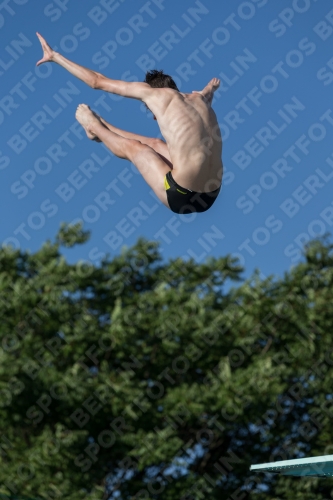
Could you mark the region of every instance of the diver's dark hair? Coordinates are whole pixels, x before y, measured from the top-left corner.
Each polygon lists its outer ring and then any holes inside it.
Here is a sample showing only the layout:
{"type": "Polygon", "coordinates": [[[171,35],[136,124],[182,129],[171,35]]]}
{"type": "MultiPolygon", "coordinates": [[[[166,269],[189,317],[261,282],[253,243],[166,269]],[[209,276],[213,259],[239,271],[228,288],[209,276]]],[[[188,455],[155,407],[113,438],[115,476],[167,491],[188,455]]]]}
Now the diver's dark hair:
{"type": "Polygon", "coordinates": [[[146,76],[144,81],[149,84],[152,88],[164,88],[166,87],[179,91],[176,84],[172,78],[172,77],[163,73],[163,70],[157,71],[159,70],[151,70],[146,73],[146,76]]]}

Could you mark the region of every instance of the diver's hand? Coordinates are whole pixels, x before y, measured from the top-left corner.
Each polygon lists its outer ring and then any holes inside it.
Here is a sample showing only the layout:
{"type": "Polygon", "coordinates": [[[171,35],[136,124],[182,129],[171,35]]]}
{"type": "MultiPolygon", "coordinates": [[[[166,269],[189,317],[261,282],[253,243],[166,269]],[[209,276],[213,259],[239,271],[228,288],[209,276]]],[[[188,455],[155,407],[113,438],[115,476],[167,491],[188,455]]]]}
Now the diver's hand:
{"type": "Polygon", "coordinates": [[[39,60],[36,64],[36,66],[38,66],[44,63],[54,61],[54,59],[55,51],[51,48],[43,37],[37,32],[36,34],[41,44],[43,51],[43,58],[39,60]]]}

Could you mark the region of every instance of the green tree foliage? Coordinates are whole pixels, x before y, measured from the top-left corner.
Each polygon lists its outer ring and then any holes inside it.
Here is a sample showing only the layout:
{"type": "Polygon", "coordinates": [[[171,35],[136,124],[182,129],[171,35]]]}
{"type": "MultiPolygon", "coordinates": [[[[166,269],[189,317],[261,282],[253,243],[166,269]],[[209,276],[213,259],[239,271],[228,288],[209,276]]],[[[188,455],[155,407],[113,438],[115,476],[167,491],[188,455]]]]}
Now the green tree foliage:
{"type": "Polygon", "coordinates": [[[194,500],[288,499],[322,500],[331,498],[332,481],[328,479],[308,479],[249,473],[249,464],[333,453],[331,422],[333,411],[332,380],[333,355],[332,338],[333,308],[332,295],[333,269],[332,246],[325,240],[313,242],[306,250],[305,261],[278,280],[272,276],[262,281],[257,274],[226,292],[226,281],[241,282],[242,269],[230,256],[208,260],[203,264],[177,259],[163,262],[156,243],[140,239],[132,249],[124,248],[121,254],[111,260],[107,258],[97,266],[82,262],[69,265],[58,249],[87,241],[89,235],[80,228],[63,225],[54,243],[46,242],[36,254],[3,248],[0,252],[0,498],[62,499],[67,500],[129,499],[194,500]]]}

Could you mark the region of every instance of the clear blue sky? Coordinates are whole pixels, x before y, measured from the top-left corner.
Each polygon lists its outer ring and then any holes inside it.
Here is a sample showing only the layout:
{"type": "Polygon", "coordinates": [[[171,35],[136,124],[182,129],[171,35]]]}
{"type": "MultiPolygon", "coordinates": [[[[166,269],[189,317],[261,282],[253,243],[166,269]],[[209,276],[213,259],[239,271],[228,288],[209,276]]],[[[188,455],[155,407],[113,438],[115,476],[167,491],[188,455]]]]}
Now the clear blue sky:
{"type": "Polygon", "coordinates": [[[226,2],[207,0],[96,1],[60,0],[41,2],[9,0],[1,3],[0,18],[1,41],[0,60],[1,95],[0,110],[1,241],[35,251],[48,239],[53,239],[61,222],[81,219],[92,234],[89,243],[64,252],[70,262],[82,259],[97,262],[102,254],[118,255],[122,245],[132,246],[140,236],[160,241],[163,258],[191,256],[201,263],[210,255],[218,257],[229,253],[240,257],[248,276],[258,267],[264,275],[281,275],[299,260],[303,242],[331,229],[333,222],[333,100],[333,15],[332,4],[326,0],[258,0],[226,2]],[[86,103],[118,127],[152,137],[160,135],[157,124],[138,101],[118,98],[89,88],[56,65],[48,64],[36,69],[35,64],[43,55],[35,31],[66,57],[115,79],[144,80],[145,68],[162,69],[174,77],[183,92],[202,89],[213,76],[221,78],[221,88],[213,103],[224,137],[223,158],[225,172],[221,194],[212,208],[204,214],[178,216],[159,204],[132,164],[111,155],[101,146],[88,140],[74,120],[78,103],[86,103]]]}

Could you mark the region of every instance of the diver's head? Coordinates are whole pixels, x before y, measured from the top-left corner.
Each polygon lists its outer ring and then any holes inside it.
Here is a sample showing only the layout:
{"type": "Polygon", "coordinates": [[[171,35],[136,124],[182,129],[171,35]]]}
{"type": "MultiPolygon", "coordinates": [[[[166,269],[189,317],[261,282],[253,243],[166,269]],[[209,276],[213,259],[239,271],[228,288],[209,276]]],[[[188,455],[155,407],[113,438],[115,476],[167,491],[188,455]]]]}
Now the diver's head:
{"type": "Polygon", "coordinates": [[[151,70],[146,73],[145,82],[149,84],[152,88],[170,88],[179,91],[176,84],[171,76],[167,75],[163,73],[163,70],[157,71],[159,70],[151,70]]]}

